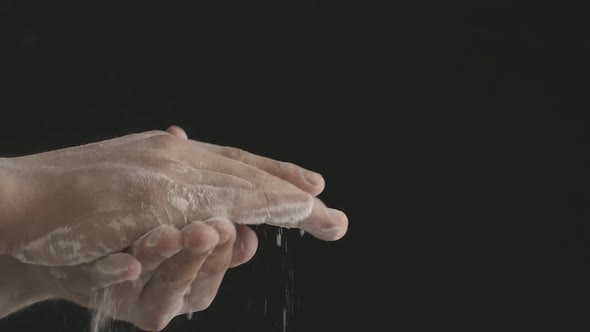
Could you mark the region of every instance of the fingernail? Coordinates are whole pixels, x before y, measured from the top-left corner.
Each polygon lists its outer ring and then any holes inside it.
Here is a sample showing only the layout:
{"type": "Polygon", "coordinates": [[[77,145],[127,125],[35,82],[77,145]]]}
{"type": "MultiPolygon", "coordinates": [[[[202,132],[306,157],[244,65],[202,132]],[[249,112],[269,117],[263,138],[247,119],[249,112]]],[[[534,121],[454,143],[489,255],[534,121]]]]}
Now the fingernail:
{"type": "Polygon", "coordinates": [[[303,174],[304,179],[310,184],[313,185],[317,185],[321,183],[323,179],[322,175],[319,174],[311,171],[307,171],[303,172],[303,174]]]}

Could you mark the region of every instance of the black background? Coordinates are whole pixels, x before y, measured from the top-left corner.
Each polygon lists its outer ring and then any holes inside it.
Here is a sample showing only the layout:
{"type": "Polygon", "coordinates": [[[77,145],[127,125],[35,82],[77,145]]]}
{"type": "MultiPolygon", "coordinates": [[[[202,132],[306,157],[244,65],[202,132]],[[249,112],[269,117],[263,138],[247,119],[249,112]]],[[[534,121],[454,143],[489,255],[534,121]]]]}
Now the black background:
{"type": "MultiPolygon", "coordinates": [[[[283,331],[282,309],[288,307],[287,331],[588,331],[588,298],[586,293],[588,253],[588,192],[583,174],[587,168],[586,125],[582,118],[588,85],[584,66],[590,46],[576,8],[545,6],[537,2],[401,2],[289,0],[213,1],[66,1],[60,2],[4,0],[0,2],[1,51],[0,152],[7,157],[49,150],[177,124],[183,126],[193,139],[240,147],[272,158],[291,161],[322,173],[328,182],[323,201],[348,213],[350,220],[349,234],[339,242],[325,243],[294,232],[286,232],[288,251],[275,245],[276,228],[258,228],[261,243],[257,256],[249,264],[229,272],[212,307],[189,320],[177,317],[165,331],[283,331]]],[[[83,331],[88,324],[88,311],[66,303],[43,303],[0,321],[0,331],[83,331]]],[[[119,331],[132,330],[128,325],[117,324],[119,331]]]]}

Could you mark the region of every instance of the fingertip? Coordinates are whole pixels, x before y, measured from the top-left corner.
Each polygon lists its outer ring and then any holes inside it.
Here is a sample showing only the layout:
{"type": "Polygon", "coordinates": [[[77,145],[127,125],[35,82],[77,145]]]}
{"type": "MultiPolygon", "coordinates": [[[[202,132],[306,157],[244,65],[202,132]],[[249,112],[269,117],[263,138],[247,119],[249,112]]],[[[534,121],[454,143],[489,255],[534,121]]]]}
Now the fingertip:
{"type": "Polygon", "coordinates": [[[300,189],[314,196],[319,195],[325,188],[325,181],[322,175],[320,174],[304,168],[298,165],[288,162],[276,162],[272,164],[275,167],[268,166],[268,172],[281,178],[291,183],[300,189]]]}
{"type": "Polygon", "coordinates": [[[318,239],[325,241],[330,241],[330,242],[339,240],[343,238],[347,231],[346,228],[334,227],[335,228],[313,229],[309,229],[306,231],[318,239]]]}
{"type": "Polygon", "coordinates": [[[140,262],[136,258],[131,255],[124,253],[115,253],[117,254],[112,254],[96,262],[95,267],[97,271],[106,276],[119,276],[127,279],[130,278],[137,278],[141,273],[142,267],[140,262]]]}
{"type": "Polygon", "coordinates": [[[348,225],[348,219],[347,215],[343,212],[339,210],[331,208],[327,208],[327,212],[328,214],[336,224],[340,226],[344,226],[348,225]]]}
{"type": "MultiPolygon", "coordinates": [[[[325,241],[335,241],[341,239],[347,232],[349,223],[348,218],[344,212],[334,209],[325,207],[323,204],[316,205],[310,217],[305,220],[301,223],[301,228],[308,232],[315,237],[325,241]]],[[[321,203],[321,201],[317,200],[315,201],[321,203]]]]}
{"type": "Polygon", "coordinates": [[[205,222],[216,230],[219,236],[219,241],[218,245],[225,244],[233,238],[235,241],[236,233],[236,229],[235,224],[228,220],[224,218],[219,217],[215,217],[207,220],[205,222]]]}
{"type": "Polygon", "coordinates": [[[348,218],[345,213],[339,210],[328,208],[327,212],[330,217],[332,221],[332,227],[327,227],[321,230],[325,237],[327,241],[335,241],[341,239],[347,232],[349,223],[348,218]]]}
{"type": "Polygon", "coordinates": [[[130,263],[126,271],[123,276],[124,277],[129,281],[133,281],[138,279],[141,275],[142,271],[142,266],[140,262],[138,260],[134,259],[134,261],[130,262],[130,263]]]}
{"type": "Polygon", "coordinates": [[[243,225],[236,225],[236,242],[234,245],[234,252],[232,256],[232,261],[230,265],[231,268],[234,268],[245,263],[249,261],[253,258],[257,251],[258,245],[258,238],[256,234],[250,227],[243,225]]]}
{"type": "Polygon", "coordinates": [[[204,253],[209,251],[219,244],[220,240],[220,236],[216,230],[212,227],[203,222],[199,221],[194,221],[188,225],[182,230],[183,242],[185,247],[193,249],[194,252],[199,253],[204,253]]]}
{"type": "Polygon", "coordinates": [[[325,188],[325,180],[321,174],[317,173],[307,170],[302,170],[300,173],[303,180],[306,185],[303,189],[307,191],[310,195],[316,196],[320,194],[325,188]]]}

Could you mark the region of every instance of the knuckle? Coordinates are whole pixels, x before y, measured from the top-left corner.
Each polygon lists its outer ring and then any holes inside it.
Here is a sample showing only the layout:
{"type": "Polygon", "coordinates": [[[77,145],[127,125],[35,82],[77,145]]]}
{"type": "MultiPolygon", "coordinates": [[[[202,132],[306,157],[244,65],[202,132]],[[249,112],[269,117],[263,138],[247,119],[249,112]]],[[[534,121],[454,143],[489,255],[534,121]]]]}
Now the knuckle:
{"type": "Polygon", "coordinates": [[[243,149],[231,147],[224,147],[223,150],[223,155],[230,158],[238,161],[243,162],[248,158],[249,153],[243,149]]]}
{"type": "Polygon", "coordinates": [[[154,166],[157,171],[161,173],[167,174],[178,173],[184,173],[186,169],[186,167],[179,162],[168,158],[158,158],[158,159],[154,161],[154,166]]]}
{"type": "Polygon", "coordinates": [[[150,146],[155,149],[159,151],[168,152],[172,152],[176,150],[182,140],[175,136],[168,134],[161,134],[163,135],[158,135],[150,137],[147,140],[150,146]]]}
{"type": "Polygon", "coordinates": [[[296,167],[294,164],[286,162],[278,161],[274,161],[274,167],[273,167],[276,171],[278,176],[283,177],[284,177],[296,171],[296,167]]]}
{"type": "Polygon", "coordinates": [[[218,232],[220,238],[224,237],[228,237],[235,236],[236,230],[235,224],[226,218],[222,217],[212,217],[214,218],[207,219],[206,222],[209,226],[213,227],[214,230],[218,232]]]}
{"type": "Polygon", "coordinates": [[[264,206],[268,206],[272,205],[273,201],[273,200],[270,193],[268,192],[262,192],[258,195],[260,195],[260,201],[264,206]]]}
{"type": "Polygon", "coordinates": [[[144,203],[151,204],[157,204],[161,203],[161,198],[164,197],[163,188],[157,181],[149,181],[141,186],[141,188],[139,191],[139,196],[144,203]]]}
{"type": "Polygon", "coordinates": [[[252,167],[248,169],[248,174],[249,180],[253,183],[259,188],[263,188],[274,183],[275,183],[275,177],[272,175],[262,170],[257,168],[252,167]]]}

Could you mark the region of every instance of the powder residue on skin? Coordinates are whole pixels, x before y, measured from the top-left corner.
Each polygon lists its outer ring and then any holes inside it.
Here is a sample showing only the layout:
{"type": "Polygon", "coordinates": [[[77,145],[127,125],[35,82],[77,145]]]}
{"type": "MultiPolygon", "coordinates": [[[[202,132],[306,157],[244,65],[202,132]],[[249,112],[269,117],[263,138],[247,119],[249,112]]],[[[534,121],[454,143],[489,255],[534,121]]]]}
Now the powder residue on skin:
{"type": "MultiPolygon", "coordinates": [[[[164,191],[167,193],[167,200],[171,206],[184,215],[196,219],[202,218],[219,217],[230,219],[235,223],[252,225],[269,224],[287,228],[292,227],[296,227],[299,223],[310,215],[313,205],[306,203],[283,203],[277,206],[253,206],[248,210],[244,210],[240,207],[227,203],[236,199],[236,189],[232,188],[223,188],[205,185],[190,187],[171,182],[164,191]]],[[[244,192],[249,195],[252,193],[244,192]]]]}
{"type": "Polygon", "coordinates": [[[236,223],[252,225],[269,224],[287,228],[292,227],[296,227],[298,223],[306,218],[311,214],[312,206],[307,204],[294,203],[296,204],[285,205],[278,207],[272,207],[264,208],[254,211],[245,211],[241,216],[241,220],[235,221],[236,223]]]}
{"type": "Polygon", "coordinates": [[[69,276],[68,275],[65,271],[58,269],[50,269],[49,271],[51,275],[57,279],[61,279],[59,280],[65,279],[69,276]]]}
{"type": "Polygon", "coordinates": [[[110,227],[117,232],[121,231],[124,228],[131,228],[136,227],[136,223],[134,219],[129,217],[116,217],[111,220],[108,224],[109,228],[110,227]]]}
{"type": "Polygon", "coordinates": [[[78,252],[81,248],[81,243],[80,241],[72,240],[59,240],[57,243],[59,248],[61,249],[70,250],[73,252],[71,253],[77,254],[78,252]]]}
{"type": "Polygon", "coordinates": [[[186,199],[182,197],[170,197],[170,199],[169,200],[172,205],[179,210],[184,211],[186,211],[187,210],[189,205],[189,201],[186,199]]]}

